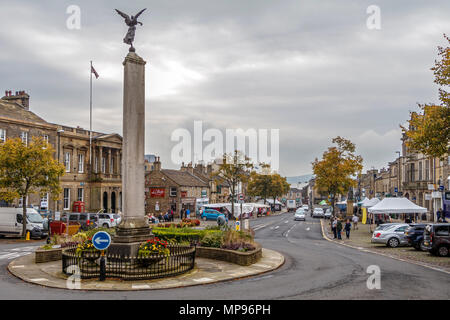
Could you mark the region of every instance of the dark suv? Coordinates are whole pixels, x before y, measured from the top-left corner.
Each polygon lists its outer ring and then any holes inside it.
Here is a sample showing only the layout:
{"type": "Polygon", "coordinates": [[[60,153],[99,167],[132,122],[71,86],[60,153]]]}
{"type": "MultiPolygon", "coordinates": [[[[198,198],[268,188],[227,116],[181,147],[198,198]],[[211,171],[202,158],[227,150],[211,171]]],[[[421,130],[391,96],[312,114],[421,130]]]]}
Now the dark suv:
{"type": "Polygon", "coordinates": [[[423,242],[424,236],[424,232],[426,225],[427,224],[411,224],[405,231],[405,235],[407,239],[409,244],[417,250],[425,250],[423,242]]]}
{"type": "Polygon", "coordinates": [[[444,256],[449,256],[450,246],[450,223],[441,223],[439,224],[430,224],[425,227],[424,234],[424,247],[431,253],[435,255],[444,256]]]}
{"type": "Polygon", "coordinates": [[[65,213],[61,218],[62,221],[67,221],[67,215],[69,215],[69,223],[78,223],[81,225],[80,229],[84,231],[88,230],[92,228],[96,228],[98,225],[98,214],[94,213],[65,213]]]}

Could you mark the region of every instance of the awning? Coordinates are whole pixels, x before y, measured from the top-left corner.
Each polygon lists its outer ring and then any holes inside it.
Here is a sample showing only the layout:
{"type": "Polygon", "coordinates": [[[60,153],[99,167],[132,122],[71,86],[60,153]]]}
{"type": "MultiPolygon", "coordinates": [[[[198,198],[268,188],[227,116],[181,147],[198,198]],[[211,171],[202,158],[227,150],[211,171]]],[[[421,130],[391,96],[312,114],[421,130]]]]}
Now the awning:
{"type": "Polygon", "coordinates": [[[424,213],[428,212],[426,208],[418,206],[408,199],[403,197],[398,197],[394,198],[385,198],[377,204],[373,206],[368,209],[369,213],[378,214],[407,214],[424,213]]]}

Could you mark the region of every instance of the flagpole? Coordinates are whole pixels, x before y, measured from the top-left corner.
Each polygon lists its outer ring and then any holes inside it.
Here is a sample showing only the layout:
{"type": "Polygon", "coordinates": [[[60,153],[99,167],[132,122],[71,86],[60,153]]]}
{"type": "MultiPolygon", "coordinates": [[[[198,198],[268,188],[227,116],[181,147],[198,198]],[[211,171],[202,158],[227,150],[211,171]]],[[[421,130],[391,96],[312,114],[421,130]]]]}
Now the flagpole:
{"type": "Polygon", "coordinates": [[[89,163],[90,173],[92,173],[92,61],[90,61],[91,68],[90,69],[90,133],[89,142],[90,154],[89,163]]]}

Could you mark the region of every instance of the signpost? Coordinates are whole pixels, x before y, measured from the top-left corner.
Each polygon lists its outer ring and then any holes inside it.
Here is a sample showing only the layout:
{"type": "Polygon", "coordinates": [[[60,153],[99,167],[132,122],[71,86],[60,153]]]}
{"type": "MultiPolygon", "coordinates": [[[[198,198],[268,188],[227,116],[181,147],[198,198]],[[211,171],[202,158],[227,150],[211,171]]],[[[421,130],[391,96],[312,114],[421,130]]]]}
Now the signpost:
{"type": "Polygon", "coordinates": [[[111,238],[110,236],[107,232],[102,231],[96,232],[92,238],[92,243],[93,245],[96,249],[101,251],[100,266],[100,276],[99,280],[104,281],[106,277],[106,267],[105,256],[104,251],[109,247],[111,243],[111,238]]]}

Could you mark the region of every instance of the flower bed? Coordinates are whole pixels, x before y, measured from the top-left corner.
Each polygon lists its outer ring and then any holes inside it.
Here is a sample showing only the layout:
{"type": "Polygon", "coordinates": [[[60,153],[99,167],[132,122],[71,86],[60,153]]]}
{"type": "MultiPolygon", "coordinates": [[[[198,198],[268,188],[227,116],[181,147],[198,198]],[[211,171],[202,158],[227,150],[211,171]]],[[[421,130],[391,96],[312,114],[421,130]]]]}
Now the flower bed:
{"type": "Polygon", "coordinates": [[[160,223],[156,226],[159,228],[182,228],[199,226],[200,224],[200,220],[196,219],[188,219],[184,218],[180,223],[160,223]]]}

